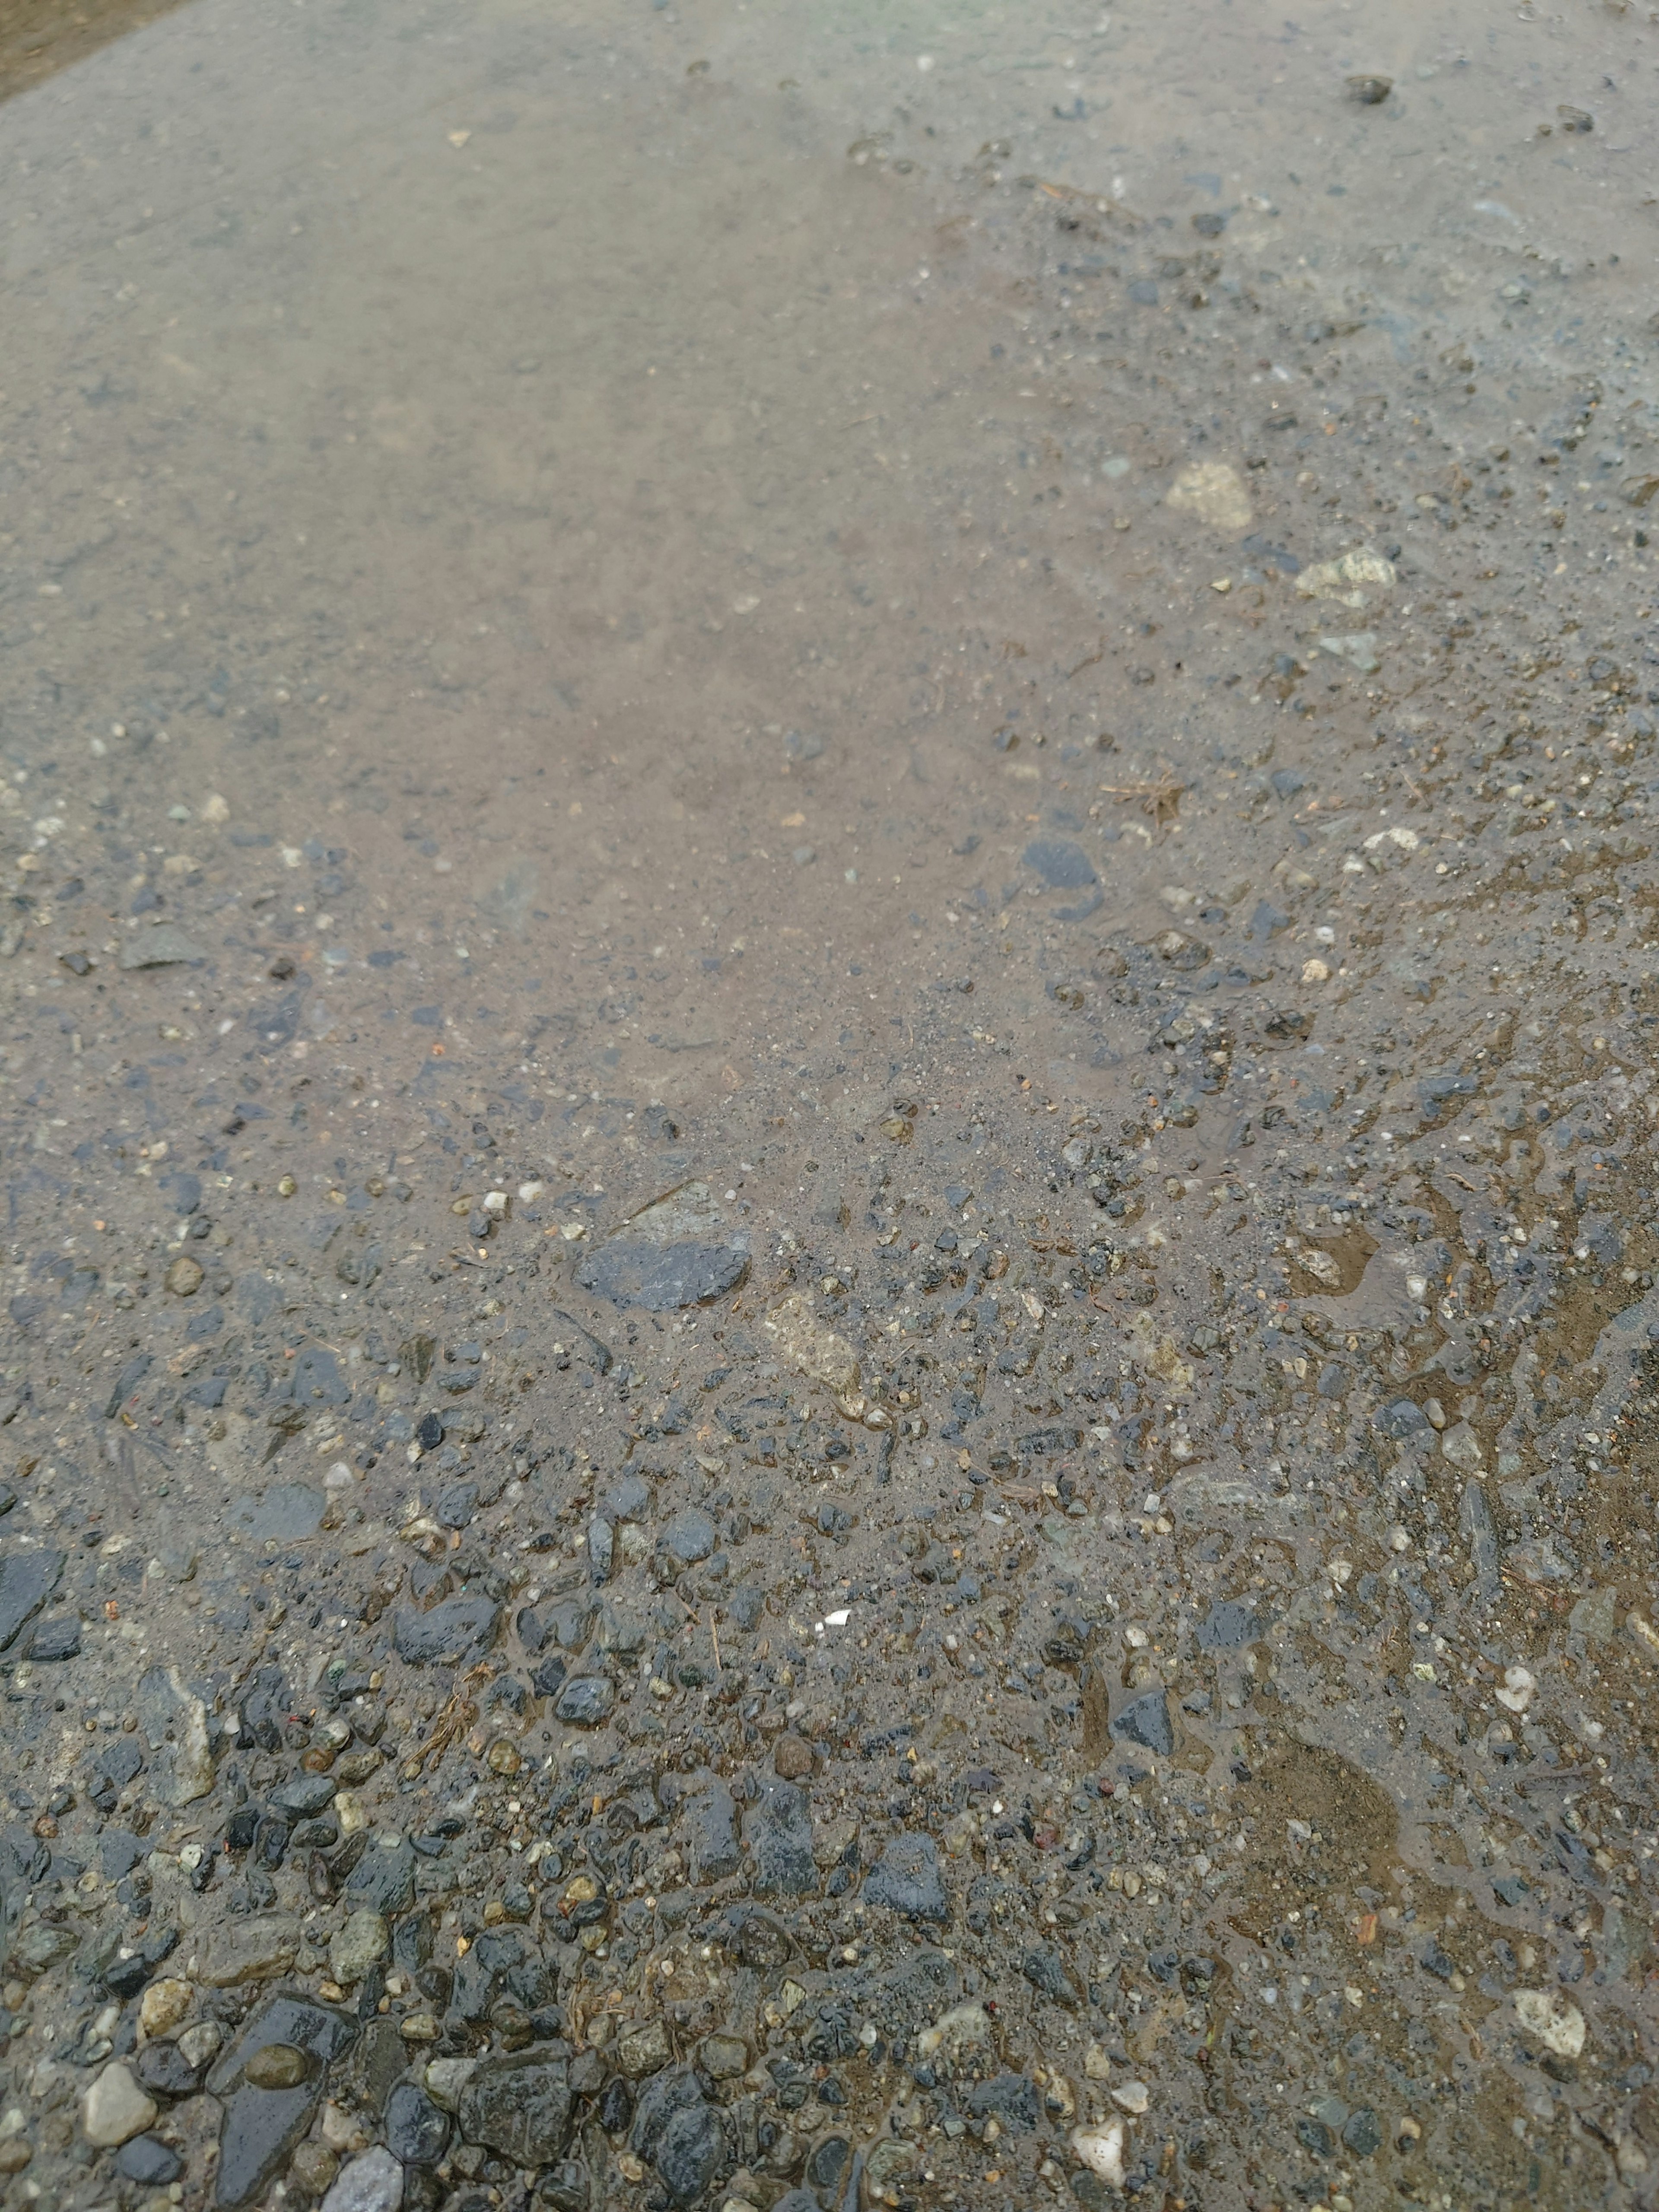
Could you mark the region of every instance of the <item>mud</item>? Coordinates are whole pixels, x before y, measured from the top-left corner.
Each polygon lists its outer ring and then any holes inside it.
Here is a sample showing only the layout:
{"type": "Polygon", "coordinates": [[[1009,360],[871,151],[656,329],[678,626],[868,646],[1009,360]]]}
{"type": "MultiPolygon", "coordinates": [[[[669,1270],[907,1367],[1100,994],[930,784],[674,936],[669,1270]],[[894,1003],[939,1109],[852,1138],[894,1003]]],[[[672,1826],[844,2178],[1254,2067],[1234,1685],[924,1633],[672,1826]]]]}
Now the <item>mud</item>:
{"type": "Polygon", "coordinates": [[[0,2188],[9,2206],[733,2207],[1644,2205],[1659,2170],[1652,2001],[1655,1268],[1655,406],[1643,10],[1346,12],[1271,27],[1227,5],[1085,17],[711,7],[484,14],[196,1],[15,99],[1,112],[0,717],[8,1319],[0,1421],[0,1650],[7,1673],[0,2188]]]}

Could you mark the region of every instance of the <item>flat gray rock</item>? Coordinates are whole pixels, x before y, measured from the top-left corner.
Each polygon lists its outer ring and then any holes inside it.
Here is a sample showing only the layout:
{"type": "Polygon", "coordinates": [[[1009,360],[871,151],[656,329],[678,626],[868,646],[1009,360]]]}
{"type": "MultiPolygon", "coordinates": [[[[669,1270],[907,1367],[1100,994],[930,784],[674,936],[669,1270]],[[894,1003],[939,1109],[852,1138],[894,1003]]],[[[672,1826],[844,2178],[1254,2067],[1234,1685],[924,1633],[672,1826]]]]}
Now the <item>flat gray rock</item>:
{"type": "Polygon", "coordinates": [[[555,1706],[556,1717],[567,1726],[592,1727],[599,1725],[608,1718],[615,1705],[615,1688],[609,1678],[602,1675],[584,1675],[566,1680],[559,1692],[555,1706]]]}
{"type": "Polygon", "coordinates": [[[500,1625],[500,1607],[485,1596],[459,1595],[444,1601],[425,1613],[401,1607],[396,1615],[395,1642],[399,1656],[413,1666],[468,1659],[489,1649],[495,1643],[500,1625]]]}
{"type": "Polygon", "coordinates": [[[77,1615],[65,1613],[37,1623],[28,1641],[28,1657],[37,1663],[63,1662],[80,1656],[82,1646],[82,1624],[77,1615]]]}
{"type": "Polygon", "coordinates": [[[672,1516],[662,1530],[660,1540],[664,1548],[682,1565],[696,1564],[709,1557],[719,1538],[714,1521],[701,1508],[689,1505],[672,1516]]]}
{"type": "Polygon", "coordinates": [[[689,1848],[695,1881],[713,1883],[737,1872],[741,1862],[735,1799],[725,1781],[716,1776],[707,1788],[687,1799],[680,1832],[689,1848]]]}
{"type": "Polygon", "coordinates": [[[659,1246],[638,1238],[618,1237],[598,1249],[577,1269],[577,1279],[582,1287],[623,1307],[638,1307],[648,1311],[676,1310],[711,1303],[739,1287],[748,1273],[749,1255],[732,1244],[692,1243],[659,1246]]]}
{"type": "Polygon", "coordinates": [[[389,1917],[407,1911],[413,1903],[415,1885],[415,1852],[407,1838],[399,1838],[395,1843],[378,1839],[368,1847],[347,1880],[344,1895],[353,1907],[368,1907],[389,1917]]]}
{"type": "Polygon", "coordinates": [[[246,1496],[233,1508],[232,1522],[257,1541],[270,1540],[283,1543],[303,1540],[318,1534],[327,1504],[324,1492],[301,1482],[272,1486],[258,1497],[246,1496]]]}
{"type": "Polygon", "coordinates": [[[931,1835],[921,1834],[893,1838],[866,1877],[862,1893],[866,1905],[882,1905],[911,1919],[947,1920],[950,1909],[939,1869],[937,1848],[931,1835]]]}
{"type": "Polygon", "coordinates": [[[1173,1753],[1174,1740],[1166,1694],[1162,1689],[1144,1693],[1122,1709],[1110,1724],[1110,1732],[1115,1740],[1139,1746],[1164,1757],[1173,1753]]]}
{"type": "Polygon", "coordinates": [[[817,1874],[813,1855],[810,1808],[805,1794],[793,1784],[779,1780],[762,1779],[760,1800],[747,1812],[743,1823],[743,1842],[756,1863],[752,1887],[756,1895],[804,1896],[817,1889],[817,1874]]]}
{"type": "Polygon", "coordinates": [[[1097,873],[1083,848],[1069,840],[1040,839],[1032,842],[1025,850],[1024,860],[1053,888],[1087,889],[1097,882],[1097,873]]]}
{"type": "Polygon", "coordinates": [[[1238,1600],[1220,1600],[1212,1603],[1206,1616],[1195,1626],[1194,1638],[1200,1650],[1232,1650],[1256,1640],[1261,1632],[1259,1619],[1253,1608],[1238,1600]]]}
{"type": "Polygon", "coordinates": [[[621,1306],[665,1312],[711,1303],[738,1287],[747,1275],[750,1261],[746,1243],[726,1232],[725,1218],[707,1185],[695,1181],[681,1186],[634,1215],[580,1263],[575,1277],[583,1287],[621,1306]]]}
{"type": "Polygon", "coordinates": [[[119,969],[131,971],[173,964],[191,963],[204,960],[210,956],[179,926],[171,923],[164,923],[137,933],[122,947],[118,962],[119,969]]]}
{"type": "Polygon", "coordinates": [[[329,2063],[356,2037],[357,2026],[345,2013],[301,2001],[280,1996],[269,2003],[215,2064],[210,2076],[215,2094],[226,2097],[215,2202],[224,2208],[244,2206],[263,2193],[309,2127],[325,2087],[329,2063]],[[245,2078],[250,2060],[275,2046],[301,2055],[293,2069],[299,2078],[279,2086],[258,2086],[245,2078]]]}
{"type": "Polygon", "coordinates": [[[59,1550],[14,1551],[0,1562],[0,1650],[5,1650],[56,1589],[65,1564],[65,1554],[59,1550]]]}
{"type": "Polygon", "coordinates": [[[658,2074],[642,2092],[637,2106],[630,2140],[633,2148],[653,2166],[672,2203],[690,2203],[706,2190],[726,2157],[726,2142],[719,2112],[707,2101],[696,2075],[687,2068],[658,2074]]]}
{"type": "Polygon", "coordinates": [[[466,2141],[495,2151],[518,2168],[533,2170],[552,2163],[561,2155],[569,2127],[573,2101],[565,2061],[531,2051],[483,2061],[470,2079],[460,2096],[459,2112],[461,2132],[466,2141]]]}

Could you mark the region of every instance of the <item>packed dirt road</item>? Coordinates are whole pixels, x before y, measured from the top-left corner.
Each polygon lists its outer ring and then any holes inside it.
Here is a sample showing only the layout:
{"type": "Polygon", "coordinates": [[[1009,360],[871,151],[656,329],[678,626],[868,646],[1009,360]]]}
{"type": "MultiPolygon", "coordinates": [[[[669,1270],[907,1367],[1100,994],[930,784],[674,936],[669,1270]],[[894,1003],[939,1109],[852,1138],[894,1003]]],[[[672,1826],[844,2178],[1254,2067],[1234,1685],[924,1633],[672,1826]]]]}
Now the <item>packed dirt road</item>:
{"type": "Polygon", "coordinates": [[[9,1304],[0,1425],[0,2201],[11,2207],[816,2212],[1644,2206],[1659,2183],[1653,1952],[1658,933],[1655,81],[1659,33],[1644,7],[1179,9],[374,7],[197,0],[0,107],[0,933],[9,1304]]]}

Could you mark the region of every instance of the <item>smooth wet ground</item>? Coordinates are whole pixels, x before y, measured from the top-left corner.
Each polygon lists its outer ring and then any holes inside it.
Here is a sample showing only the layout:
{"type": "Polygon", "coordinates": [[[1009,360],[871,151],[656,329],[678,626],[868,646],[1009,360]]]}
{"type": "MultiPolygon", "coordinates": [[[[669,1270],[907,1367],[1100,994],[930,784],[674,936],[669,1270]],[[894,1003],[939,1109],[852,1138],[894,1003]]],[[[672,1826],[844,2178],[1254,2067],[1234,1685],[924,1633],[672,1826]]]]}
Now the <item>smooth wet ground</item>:
{"type": "Polygon", "coordinates": [[[1659,49],[1643,10],[1132,11],[283,7],[198,0],[0,107],[0,811],[9,1325],[0,1414],[0,1644],[7,1683],[0,2188],[13,2204],[653,2207],[1643,2205],[1659,2172],[1651,1962],[1655,1257],[1655,413],[1649,81],[1659,49]]]}

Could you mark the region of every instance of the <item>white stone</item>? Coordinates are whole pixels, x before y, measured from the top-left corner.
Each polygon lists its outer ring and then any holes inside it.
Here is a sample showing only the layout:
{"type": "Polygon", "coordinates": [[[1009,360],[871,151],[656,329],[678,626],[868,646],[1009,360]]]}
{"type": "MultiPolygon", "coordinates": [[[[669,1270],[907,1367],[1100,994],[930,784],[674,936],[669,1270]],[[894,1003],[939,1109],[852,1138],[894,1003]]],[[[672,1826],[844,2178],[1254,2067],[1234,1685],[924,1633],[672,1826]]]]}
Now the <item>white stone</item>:
{"type": "Polygon", "coordinates": [[[223,2040],[222,2029],[217,2021],[209,2020],[196,2024],[182,2032],[177,2039],[178,2048],[190,2066],[195,2069],[203,2069],[217,2055],[223,2040]]]}
{"type": "Polygon", "coordinates": [[[929,2062],[942,2052],[947,2064],[952,2067],[969,2051],[991,2045],[994,2037],[990,2017],[980,2003],[966,2002],[950,2009],[917,2038],[918,2056],[929,2062]]]}
{"type": "Polygon", "coordinates": [[[124,2063],[115,2061],[106,2066],[82,2098],[82,2128],[88,2142],[100,2148],[116,2148],[148,2129],[157,2118],[158,2106],[140,2087],[124,2063]]]}
{"type": "Polygon", "coordinates": [[[1077,2128],[1072,2132],[1071,2146],[1085,2165],[1113,2188],[1120,2191],[1124,2187],[1125,2176],[1122,2158],[1126,2124],[1123,2119],[1114,2118],[1099,2124],[1077,2128]]]}
{"type": "Polygon", "coordinates": [[[1523,2028],[1557,2055],[1575,2059],[1581,2054],[1586,2039],[1586,2022],[1577,2008],[1559,1990],[1518,1990],[1514,1993],[1515,2011],[1523,2028]]]}
{"type": "Polygon", "coordinates": [[[1498,1702],[1517,1715],[1525,1711],[1537,1686],[1535,1677],[1523,1666],[1516,1663],[1506,1669],[1504,1684],[1496,1692],[1498,1702]]]}
{"type": "Polygon", "coordinates": [[[443,2057],[432,2060],[426,2069],[425,2081],[428,2093],[441,2107],[452,2114],[458,2112],[461,2094],[477,2069],[478,2061],[471,2057],[443,2057]]]}
{"type": "Polygon", "coordinates": [[[142,1729],[152,1755],[147,1788],[156,1802],[175,1810],[207,1795],[214,1787],[215,1770],[203,1701],[185,1688],[177,1668],[156,1665],[147,1670],[138,1682],[136,1699],[142,1729]]]}
{"type": "Polygon", "coordinates": [[[398,2212],[404,2192],[404,2168],[388,2149],[380,2146],[353,2160],[343,2167],[322,2202],[321,2212],[398,2212]]]}

